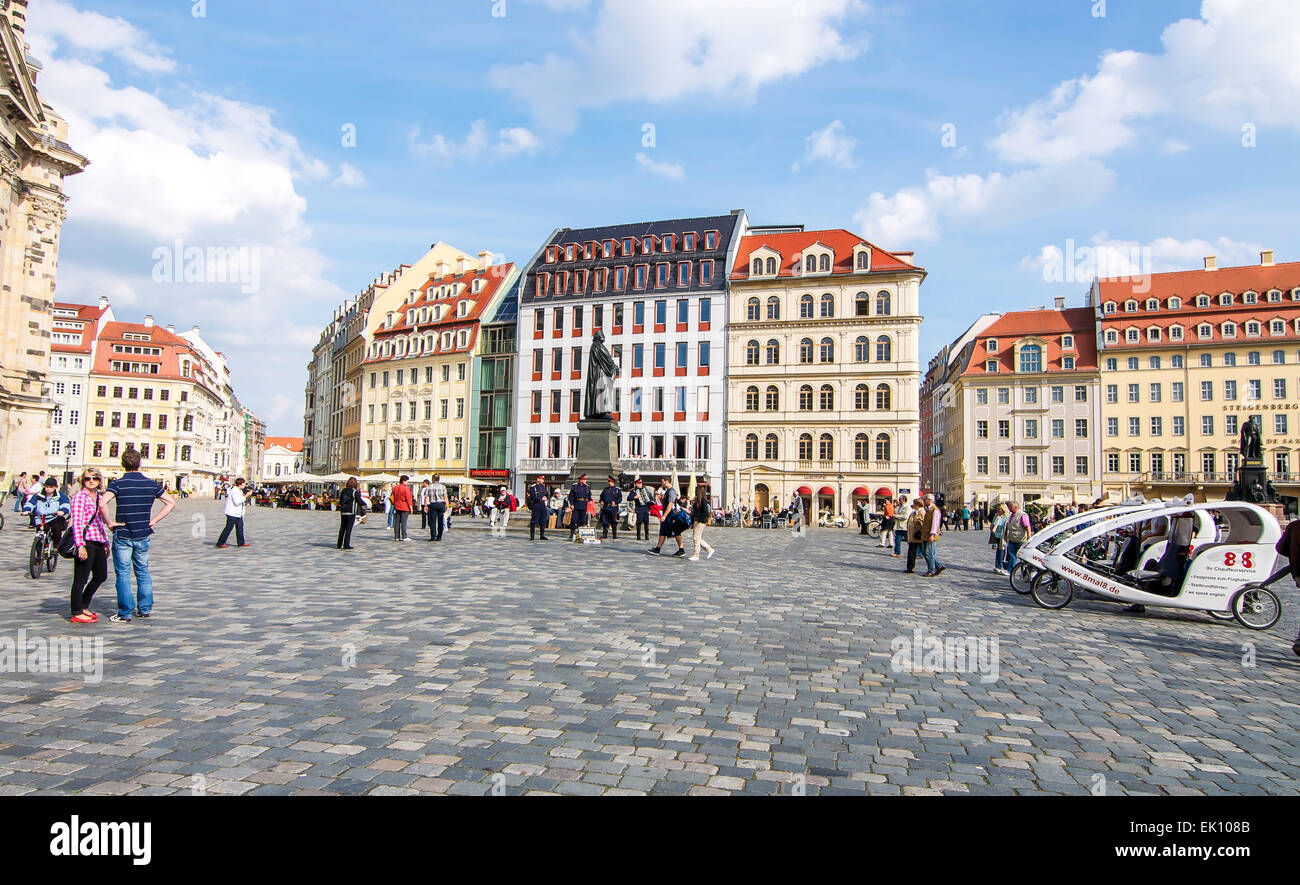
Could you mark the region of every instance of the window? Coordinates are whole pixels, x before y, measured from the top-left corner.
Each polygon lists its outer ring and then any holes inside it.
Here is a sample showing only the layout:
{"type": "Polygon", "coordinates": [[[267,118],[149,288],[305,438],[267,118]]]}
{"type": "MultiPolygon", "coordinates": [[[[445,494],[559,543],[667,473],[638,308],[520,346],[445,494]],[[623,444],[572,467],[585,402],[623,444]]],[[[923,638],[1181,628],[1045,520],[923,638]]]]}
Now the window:
{"type": "Polygon", "coordinates": [[[1107,417],[1107,436],[1114,437],[1119,436],[1119,419],[1116,417],[1107,417]]]}
{"type": "Polygon", "coordinates": [[[998,456],[998,475],[1010,475],[1010,456],[998,456]]]}
{"type": "Polygon", "coordinates": [[[1136,474],[1142,472],[1142,457],[1141,453],[1129,453],[1129,472],[1136,474]]]}
{"type": "Polygon", "coordinates": [[[768,298],[766,306],[766,318],[769,320],[780,320],[780,299],[776,296],[772,296],[768,298]]]}
{"type": "Polygon", "coordinates": [[[834,342],[830,337],[821,339],[819,351],[819,361],[822,363],[830,363],[834,362],[834,342]]]}
{"type": "Polygon", "coordinates": [[[1053,439],[1063,439],[1065,435],[1064,430],[1064,419],[1052,419],[1051,424],[1051,434],[1053,439]]]}
{"type": "Polygon", "coordinates": [[[854,351],[854,358],[855,362],[869,362],[870,344],[868,337],[860,336],[855,340],[854,351]]]}
{"type": "Polygon", "coordinates": [[[1118,385],[1112,384],[1108,384],[1106,388],[1106,402],[1109,404],[1114,404],[1118,403],[1118,385]]]}
{"type": "Polygon", "coordinates": [[[1106,362],[1106,368],[1108,372],[1112,372],[1117,371],[1118,361],[1114,358],[1109,358],[1106,362]]]}
{"type": "Polygon", "coordinates": [[[698,342],[698,366],[701,368],[707,368],[710,364],[710,347],[709,342],[705,341],[698,342]]]}
{"type": "Polygon", "coordinates": [[[835,316],[835,308],[834,297],[831,293],[826,293],[821,296],[820,303],[820,316],[823,318],[831,318],[835,316]]]}
{"type": "Polygon", "coordinates": [[[746,346],[745,357],[746,365],[753,366],[759,365],[760,347],[758,340],[750,340],[746,346]]]}
{"type": "Polygon", "coordinates": [[[1010,388],[999,388],[997,391],[998,404],[1009,404],[1010,400],[1010,388]]]}
{"type": "Polygon", "coordinates": [[[989,426],[987,420],[977,420],[975,427],[977,439],[987,439],[989,434],[989,426]]]}
{"type": "Polygon", "coordinates": [[[997,425],[998,439],[1009,439],[1011,435],[1010,430],[1010,420],[998,420],[997,425]]]}
{"type": "Polygon", "coordinates": [[[854,314],[858,317],[865,317],[870,315],[870,311],[871,305],[869,296],[864,292],[858,292],[854,298],[854,314]]]}
{"type": "Polygon", "coordinates": [[[876,436],[875,445],[875,460],[879,462],[887,462],[891,461],[891,441],[889,436],[884,433],[880,433],[876,436]]]}
{"type": "Polygon", "coordinates": [[[1226,380],[1224,383],[1224,395],[1226,400],[1232,401],[1237,399],[1237,382],[1234,380],[1226,380]]]}
{"type": "Polygon", "coordinates": [[[800,341],[798,355],[799,364],[813,364],[814,346],[812,339],[805,338],[800,341]]]}
{"type": "Polygon", "coordinates": [[[1158,383],[1149,383],[1149,394],[1150,402],[1157,403],[1162,401],[1162,384],[1158,383]]]}
{"type": "Polygon", "coordinates": [[[1203,416],[1201,420],[1201,434],[1207,436],[1214,436],[1214,420],[1213,416],[1203,416]]]}
{"type": "Polygon", "coordinates": [[[866,434],[859,433],[855,436],[854,443],[854,461],[863,462],[869,460],[869,451],[870,441],[866,434]]]}
{"type": "Polygon", "coordinates": [[[1130,417],[1128,420],[1128,432],[1129,436],[1140,436],[1141,432],[1141,421],[1140,417],[1130,417]]]}
{"type": "Polygon", "coordinates": [[[1062,456],[1052,456],[1051,465],[1052,475],[1057,476],[1061,476],[1065,474],[1065,458],[1062,456]]]}
{"type": "Polygon", "coordinates": [[[1274,414],[1274,434],[1286,434],[1288,431],[1288,424],[1287,415],[1283,413],[1274,414]]]}
{"type": "Polygon", "coordinates": [[[879,411],[889,411],[892,407],[892,395],[890,387],[886,384],[882,383],[876,387],[876,409],[879,411]]]}
{"type": "Polygon", "coordinates": [[[753,461],[758,459],[758,435],[750,433],[746,436],[745,440],[744,455],[745,459],[753,461]]]}
{"type": "Polygon", "coordinates": [[[812,461],[812,438],[810,434],[805,433],[800,435],[798,442],[798,460],[812,461]]]}
{"type": "Polygon", "coordinates": [[[1026,388],[1024,391],[1024,400],[1026,404],[1036,404],[1038,401],[1038,388],[1026,388]]]}
{"type": "Polygon", "coordinates": [[[1202,381],[1200,384],[1200,401],[1213,401],[1213,382],[1209,381],[1202,381]]]}
{"type": "Polygon", "coordinates": [[[682,342],[676,343],[676,368],[683,369],[687,368],[688,364],[688,342],[682,342]]]}
{"type": "Polygon", "coordinates": [[[780,403],[779,405],[780,398],[779,389],[775,386],[768,386],[765,392],[765,409],[768,411],[779,411],[780,403]]]}
{"type": "Polygon", "coordinates": [[[854,406],[855,410],[864,411],[869,409],[870,393],[869,387],[865,384],[859,384],[855,386],[854,397],[854,406]]]}
{"type": "Polygon", "coordinates": [[[1153,437],[1162,435],[1163,426],[1162,423],[1162,418],[1159,416],[1152,416],[1150,419],[1150,433],[1153,437]]]}
{"type": "Polygon", "coordinates": [[[662,371],[665,369],[666,359],[666,344],[662,342],[654,344],[653,366],[655,370],[662,371]]]}
{"type": "Polygon", "coordinates": [[[780,361],[780,347],[779,342],[775,339],[770,339],[767,343],[765,350],[765,356],[766,364],[771,365],[777,365],[780,361]]]}
{"type": "Polygon", "coordinates": [[[881,316],[886,316],[891,315],[891,310],[892,306],[890,293],[886,291],[880,291],[876,297],[876,315],[881,316]]]}
{"type": "Polygon", "coordinates": [[[812,407],[813,391],[811,385],[802,385],[799,391],[798,404],[799,411],[810,411],[812,407]]]}
{"type": "Polygon", "coordinates": [[[1026,456],[1024,460],[1025,473],[1030,476],[1036,476],[1039,472],[1039,458],[1036,456],[1026,456]]]}
{"type": "Polygon", "coordinates": [[[1171,400],[1174,402],[1184,402],[1184,382],[1171,382],[1171,400]]]}
{"type": "Polygon", "coordinates": [[[819,440],[819,459],[825,461],[833,460],[834,456],[834,449],[833,438],[828,434],[822,434],[819,440]]]}
{"type": "Polygon", "coordinates": [[[1273,380],[1273,397],[1276,399],[1286,399],[1287,385],[1285,379],[1278,378],[1273,380]]]}
{"type": "Polygon", "coordinates": [[[1038,373],[1042,371],[1042,349],[1040,345],[1032,344],[1020,347],[1019,356],[1019,371],[1026,373],[1038,373]]]}
{"type": "Polygon", "coordinates": [[[977,456],[976,461],[976,473],[982,475],[987,475],[989,464],[987,456],[977,456]]]}
{"type": "Polygon", "coordinates": [[[1075,434],[1076,438],[1088,438],[1088,419],[1075,419],[1075,434]]]}
{"type": "Polygon", "coordinates": [[[978,389],[975,393],[975,400],[977,404],[984,405],[988,404],[988,389],[978,389]]]}
{"type": "Polygon", "coordinates": [[[806,294],[800,297],[800,319],[808,319],[814,317],[814,297],[810,294],[806,294]]]}
{"type": "Polygon", "coordinates": [[[881,336],[877,337],[876,348],[876,362],[888,362],[892,361],[892,343],[888,336],[881,336]]]}
{"type": "Polygon", "coordinates": [[[1118,473],[1120,468],[1120,459],[1118,453],[1107,453],[1107,471],[1111,473],[1118,473]]]}
{"type": "Polygon", "coordinates": [[[1135,383],[1127,384],[1127,401],[1130,403],[1138,403],[1140,400],[1140,386],[1135,383]]]}
{"type": "Polygon", "coordinates": [[[1172,435],[1181,437],[1185,435],[1185,421],[1183,416],[1173,416],[1171,429],[1172,431],[1172,435]]]}
{"type": "Polygon", "coordinates": [[[825,411],[834,410],[834,390],[832,386],[828,384],[821,387],[819,393],[819,408],[825,411]]]}
{"type": "Polygon", "coordinates": [[[1037,419],[1026,419],[1024,423],[1024,434],[1026,439],[1038,439],[1039,433],[1039,424],[1037,419]]]}

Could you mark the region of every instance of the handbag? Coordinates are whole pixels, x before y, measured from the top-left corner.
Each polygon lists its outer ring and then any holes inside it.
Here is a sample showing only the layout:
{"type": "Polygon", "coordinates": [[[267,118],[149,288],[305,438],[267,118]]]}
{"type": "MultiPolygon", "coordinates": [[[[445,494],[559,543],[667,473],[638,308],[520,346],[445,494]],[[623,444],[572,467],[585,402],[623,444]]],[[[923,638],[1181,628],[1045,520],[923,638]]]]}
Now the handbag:
{"type": "MultiPolygon", "coordinates": [[[[64,558],[72,558],[76,557],[77,547],[73,528],[70,524],[65,530],[58,543],[57,551],[64,558]]],[[[89,526],[99,515],[99,506],[100,496],[97,492],[95,502],[95,508],[90,518],[83,527],[83,537],[89,526]]]]}

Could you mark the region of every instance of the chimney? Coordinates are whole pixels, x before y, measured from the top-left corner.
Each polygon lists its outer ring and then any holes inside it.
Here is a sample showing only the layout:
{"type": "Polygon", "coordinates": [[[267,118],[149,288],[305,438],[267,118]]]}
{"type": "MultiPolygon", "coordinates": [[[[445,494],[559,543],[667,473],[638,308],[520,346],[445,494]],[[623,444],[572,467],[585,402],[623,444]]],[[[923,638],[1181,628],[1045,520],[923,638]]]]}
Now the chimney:
{"type": "Polygon", "coordinates": [[[1055,296],[1055,309],[1060,311],[1065,309],[1065,300],[1066,300],[1064,296],[1055,296]]]}
{"type": "Polygon", "coordinates": [[[195,323],[192,327],[191,331],[196,334],[199,333],[200,329],[199,325],[195,323]]]}
{"type": "Polygon", "coordinates": [[[1274,250],[1265,250],[1261,252],[1261,266],[1270,267],[1274,265],[1274,250]]]}
{"type": "Polygon", "coordinates": [[[481,270],[485,270],[492,266],[493,252],[485,250],[478,253],[479,262],[477,267],[481,270]]]}
{"type": "Polygon", "coordinates": [[[439,259],[435,265],[435,272],[439,278],[444,277],[448,274],[448,263],[443,259],[439,259]]]}
{"type": "Polygon", "coordinates": [[[152,315],[145,315],[143,322],[143,324],[146,328],[150,328],[154,326],[154,319],[152,315]]]}
{"type": "Polygon", "coordinates": [[[1205,270],[1210,271],[1217,270],[1217,256],[1213,255],[1205,256],[1205,270]]]}
{"type": "Polygon", "coordinates": [[[170,324],[166,327],[166,328],[169,333],[175,334],[175,329],[174,325],[170,324]]]}
{"type": "Polygon", "coordinates": [[[107,309],[109,305],[109,299],[105,296],[100,296],[98,300],[98,306],[100,310],[107,309]]]}

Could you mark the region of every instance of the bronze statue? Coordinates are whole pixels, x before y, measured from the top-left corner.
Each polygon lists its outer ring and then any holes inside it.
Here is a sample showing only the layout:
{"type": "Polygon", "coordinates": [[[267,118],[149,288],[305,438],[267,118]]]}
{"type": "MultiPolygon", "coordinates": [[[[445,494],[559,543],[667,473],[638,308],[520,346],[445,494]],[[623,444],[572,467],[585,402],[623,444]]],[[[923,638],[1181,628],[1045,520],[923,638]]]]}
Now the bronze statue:
{"type": "Polygon", "coordinates": [[[1240,430],[1240,455],[1247,461],[1262,461],[1262,441],[1259,427],[1252,418],[1247,419],[1240,430]]]}
{"type": "Polygon", "coordinates": [[[583,409],[584,418],[588,420],[609,420],[615,404],[614,380],[619,374],[619,369],[604,344],[604,333],[598,329],[594,334],[588,362],[583,409]]]}

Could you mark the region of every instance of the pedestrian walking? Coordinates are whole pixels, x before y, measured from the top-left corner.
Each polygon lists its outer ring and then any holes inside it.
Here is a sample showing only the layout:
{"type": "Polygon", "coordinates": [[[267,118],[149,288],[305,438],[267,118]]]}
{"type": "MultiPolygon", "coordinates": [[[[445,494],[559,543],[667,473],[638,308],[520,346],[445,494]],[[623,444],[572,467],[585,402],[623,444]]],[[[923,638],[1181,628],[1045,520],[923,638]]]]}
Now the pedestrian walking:
{"type": "Polygon", "coordinates": [[[1005,567],[1006,561],[1006,546],[1003,535],[1008,515],[1008,511],[1005,505],[999,504],[996,509],[989,536],[989,544],[995,548],[995,573],[1003,575],[1010,574],[1005,567]]]}
{"type": "Polygon", "coordinates": [[[408,484],[409,476],[402,475],[390,496],[393,514],[392,523],[395,541],[409,541],[407,530],[409,517],[414,505],[414,497],[408,484]]]}
{"type": "Polygon", "coordinates": [[[907,495],[899,496],[895,509],[895,523],[892,541],[893,546],[892,557],[901,557],[902,545],[908,538],[907,521],[910,514],[907,495]]]}
{"type": "Polygon", "coordinates": [[[908,546],[905,573],[914,573],[917,557],[925,540],[926,526],[926,517],[923,500],[918,497],[913,501],[911,510],[907,518],[906,531],[908,546]]]}
{"type": "Polygon", "coordinates": [[[860,527],[860,535],[868,535],[868,527],[870,520],[869,516],[870,506],[868,498],[864,497],[855,504],[856,517],[860,527]]]}
{"type": "Polygon", "coordinates": [[[100,500],[103,477],[99,470],[87,467],[80,479],[80,488],[72,498],[70,519],[76,551],[70,597],[71,621],[75,623],[94,623],[100,619],[89,607],[96,591],[107,580],[107,554],[108,538],[107,525],[100,511],[100,500]]]}
{"type": "Polygon", "coordinates": [[[428,509],[430,501],[429,493],[430,481],[427,479],[422,481],[420,488],[416,494],[415,502],[421,516],[421,529],[428,529],[428,509]]]}
{"type": "MultiPolygon", "coordinates": [[[[691,526],[692,520],[675,488],[665,488],[665,499],[666,503],[660,521],[658,544],[647,551],[651,555],[662,555],[662,548],[666,538],[674,538],[678,548],[673,556],[685,556],[686,552],[681,537],[682,533],[691,526]],[[673,493],[670,500],[668,492],[673,493]]],[[[666,478],[663,483],[669,483],[666,478]]]]}
{"type": "Polygon", "coordinates": [[[1002,536],[1006,549],[1004,555],[1004,567],[1008,573],[1014,570],[1017,564],[1017,553],[1032,532],[1032,525],[1029,515],[1021,509],[1017,502],[1013,501],[1009,503],[1009,512],[1002,532],[1002,536]]]}
{"type": "Polygon", "coordinates": [[[219,549],[226,548],[228,540],[233,528],[236,535],[237,545],[242,548],[250,545],[245,542],[244,525],[244,514],[246,499],[244,492],[244,487],[246,480],[242,477],[237,477],[233,486],[227,491],[224,512],[226,519],[226,523],[215,545],[219,549]]]}
{"type": "Polygon", "coordinates": [[[791,527],[796,530],[800,529],[804,524],[804,506],[802,497],[797,491],[793,496],[790,506],[790,517],[791,527]]]}
{"type": "Polygon", "coordinates": [[[358,518],[364,524],[367,510],[366,499],[359,488],[358,480],[354,477],[350,477],[340,495],[339,502],[340,524],[336,546],[337,549],[353,549],[351,542],[351,533],[358,518]]]}
{"type": "Polygon", "coordinates": [[[570,508],[570,541],[577,537],[578,529],[588,525],[589,508],[592,504],[592,495],[585,474],[580,476],[575,484],[571,487],[568,497],[568,501],[570,508]]]}
{"type": "Polygon", "coordinates": [[[896,510],[891,499],[885,498],[882,510],[881,534],[879,547],[888,548],[893,546],[896,517],[896,510]]]}
{"type": "Polygon", "coordinates": [[[549,521],[550,513],[547,490],[544,475],[538,475],[534,484],[526,490],[525,502],[530,511],[531,517],[529,528],[529,534],[530,540],[535,540],[535,533],[540,529],[540,540],[547,540],[545,532],[549,521]]]}
{"type": "Polygon", "coordinates": [[[641,478],[637,477],[635,481],[631,502],[635,510],[635,518],[636,540],[642,540],[644,530],[644,539],[649,541],[649,522],[651,507],[654,502],[654,495],[652,491],[645,487],[641,478]]]}
{"type": "Polygon", "coordinates": [[[430,541],[442,541],[444,534],[444,523],[447,507],[448,495],[446,487],[440,480],[440,475],[434,474],[430,485],[429,494],[430,503],[429,508],[429,517],[430,541]]]}
{"type": "Polygon", "coordinates": [[[925,501],[927,524],[927,535],[922,547],[922,553],[927,564],[928,570],[922,577],[936,577],[946,569],[937,558],[935,549],[943,524],[943,512],[936,506],[932,495],[926,495],[925,501]]]}
{"type": "Polygon", "coordinates": [[[14,498],[13,513],[21,513],[24,502],[24,494],[27,484],[27,472],[23,471],[11,482],[10,489],[10,493],[14,498]]]}
{"type": "Polygon", "coordinates": [[[112,547],[118,610],[109,620],[118,623],[130,623],[133,617],[150,618],[153,606],[153,586],[149,568],[150,541],[155,527],[172,512],[177,504],[160,481],[148,479],[140,471],[141,455],[136,449],[129,448],[120,456],[125,475],[110,482],[106,494],[101,497],[100,510],[113,532],[112,547]],[[152,514],[154,500],[162,500],[163,508],[156,516],[152,514]],[[131,575],[135,575],[136,591],[133,599],[131,589],[131,575]],[[109,505],[115,505],[115,518],[108,515],[109,505]]]}
{"type": "Polygon", "coordinates": [[[970,531],[971,512],[969,507],[963,506],[961,514],[962,531],[970,531]]]}
{"type": "Polygon", "coordinates": [[[617,539],[619,507],[623,499],[622,491],[617,487],[617,479],[610,475],[607,479],[607,487],[602,490],[600,497],[600,520],[602,528],[602,538],[607,538],[609,531],[613,532],[613,539],[617,539]]]}
{"type": "Polygon", "coordinates": [[[688,561],[699,562],[701,550],[707,551],[706,558],[711,559],[715,551],[703,538],[704,530],[710,522],[712,513],[708,497],[704,487],[700,487],[692,504],[691,511],[692,522],[691,526],[694,545],[694,552],[688,561]]]}

